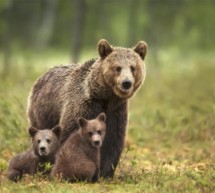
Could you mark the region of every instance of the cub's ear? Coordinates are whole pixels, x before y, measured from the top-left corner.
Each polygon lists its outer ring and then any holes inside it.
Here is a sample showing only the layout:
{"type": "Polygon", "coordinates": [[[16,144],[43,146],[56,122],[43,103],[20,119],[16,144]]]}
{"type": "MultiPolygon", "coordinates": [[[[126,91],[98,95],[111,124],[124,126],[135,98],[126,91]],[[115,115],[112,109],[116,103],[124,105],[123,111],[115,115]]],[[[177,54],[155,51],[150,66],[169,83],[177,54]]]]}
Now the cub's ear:
{"type": "Polygon", "coordinates": [[[30,137],[31,135],[32,139],[39,130],[36,128],[32,126],[30,126],[28,130],[30,137]]]}
{"type": "Polygon", "coordinates": [[[85,118],[81,117],[79,118],[78,119],[78,125],[81,127],[85,127],[87,124],[87,120],[85,118]]]}
{"type": "Polygon", "coordinates": [[[98,50],[100,57],[104,59],[106,57],[112,52],[112,48],[108,42],[107,40],[103,39],[101,39],[98,43],[98,50]]]}
{"type": "Polygon", "coordinates": [[[61,133],[61,129],[60,125],[57,125],[51,129],[54,134],[58,137],[59,137],[61,133]]]}
{"type": "Polygon", "coordinates": [[[97,117],[98,120],[104,122],[106,122],[106,117],[105,113],[100,113],[97,117]]]}
{"type": "Polygon", "coordinates": [[[142,41],[140,41],[140,42],[136,44],[136,45],[133,49],[142,59],[143,61],[146,55],[148,46],[147,46],[146,42],[142,41]]]}

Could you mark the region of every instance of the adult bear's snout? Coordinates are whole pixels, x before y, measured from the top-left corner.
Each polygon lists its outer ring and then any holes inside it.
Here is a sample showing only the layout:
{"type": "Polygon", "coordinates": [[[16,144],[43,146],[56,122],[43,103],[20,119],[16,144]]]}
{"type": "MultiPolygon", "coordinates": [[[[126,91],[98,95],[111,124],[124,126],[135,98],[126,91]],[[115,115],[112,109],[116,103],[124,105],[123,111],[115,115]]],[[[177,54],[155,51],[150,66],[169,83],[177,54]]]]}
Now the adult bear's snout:
{"type": "Polygon", "coordinates": [[[133,83],[129,80],[124,80],[122,83],[122,88],[126,90],[129,90],[131,88],[132,84],[133,83]]]}

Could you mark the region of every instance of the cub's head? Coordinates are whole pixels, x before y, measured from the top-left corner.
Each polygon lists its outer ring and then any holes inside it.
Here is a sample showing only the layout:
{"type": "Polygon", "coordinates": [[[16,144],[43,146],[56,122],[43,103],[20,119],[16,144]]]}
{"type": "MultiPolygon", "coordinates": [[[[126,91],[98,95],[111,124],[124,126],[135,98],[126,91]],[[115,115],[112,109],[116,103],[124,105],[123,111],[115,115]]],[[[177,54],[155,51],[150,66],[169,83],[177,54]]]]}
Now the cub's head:
{"type": "Polygon", "coordinates": [[[58,125],[51,129],[48,129],[40,130],[36,128],[31,126],[29,129],[29,133],[32,139],[33,148],[35,153],[38,157],[44,158],[48,158],[54,155],[58,149],[60,145],[60,141],[59,139],[61,131],[60,125],[59,127],[58,125]]]}
{"type": "Polygon", "coordinates": [[[98,50],[102,67],[102,72],[105,82],[111,87],[113,91],[118,97],[123,98],[130,98],[140,86],[143,82],[145,78],[146,70],[144,61],[147,51],[147,44],[143,41],[139,41],[134,48],[128,48],[114,47],[109,44],[106,40],[103,39],[98,42],[98,50]]]}
{"type": "Polygon", "coordinates": [[[106,128],[106,122],[105,124],[106,119],[106,115],[103,113],[102,113],[98,115],[96,119],[89,120],[85,120],[87,119],[81,117],[81,118],[78,119],[78,123],[80,128],[79,127],[79,132],[83,139],[89,143],[91,145],[96,148],[102,147],[101,146],[105,136],[106,128]]]}

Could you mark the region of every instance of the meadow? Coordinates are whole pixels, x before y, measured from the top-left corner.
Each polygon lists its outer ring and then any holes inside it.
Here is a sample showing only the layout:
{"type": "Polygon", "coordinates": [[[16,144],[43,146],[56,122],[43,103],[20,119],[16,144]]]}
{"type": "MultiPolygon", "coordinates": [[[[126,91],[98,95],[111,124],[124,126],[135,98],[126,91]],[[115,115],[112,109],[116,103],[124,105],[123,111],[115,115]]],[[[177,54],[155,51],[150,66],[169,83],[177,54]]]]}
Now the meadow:
{"type": "MultiPolygon", "coordinates": [[[[39,174],[33,177],[27,176],[18,183],[13,183],[7,180],[5,176],[9,159],[17,153],[30,147],[31,143],[27,133],[28,123],[26,113],[28,93],[34,81],[52,66],[68,63],[68,58],[63,53],[48,53],[18,55],[12,59],[14,63],[7,78],[0,81],[0,191],[5,193],[10,192],[85,192],[89,193],[94,192],[125,192],[140,193],[144,192],[151,193],[161,192],[168,193],[178,192],[185,193],[197,193],[201,192],[206,193],[210,193],[215,192],[215,60],[212,54],[207,54],[195,53],[183,55],[173,52],[164,51],[159,53],[159,64],[155,65],[150,55],[147,59],[147,76],[144,84],[135,96],[130,100],[129,107],[129,122],[127,131],[126,146],[116,171],[116,176],[112,179],[101,179],[100,182],[94,184],[86,183],[78,183],[70,184],[66,182],[60,182],[51,180],[43,177],[39,174]]],[[[80,59],[83,61],[97,55],[95,53],[87,53],[80,59]]],[[[2,62],[2,57],[0,54],[0,62],[2,62]]]]}

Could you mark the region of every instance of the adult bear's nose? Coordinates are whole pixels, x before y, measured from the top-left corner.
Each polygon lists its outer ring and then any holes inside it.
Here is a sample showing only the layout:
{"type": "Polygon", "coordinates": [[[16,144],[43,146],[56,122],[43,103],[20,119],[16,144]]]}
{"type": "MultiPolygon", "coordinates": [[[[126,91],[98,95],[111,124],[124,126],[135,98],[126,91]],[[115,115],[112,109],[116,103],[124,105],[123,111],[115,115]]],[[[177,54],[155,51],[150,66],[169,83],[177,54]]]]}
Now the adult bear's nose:
{"type": "Polygon", "coordinates": [[[122,83],[122,85],[123,89],[127,90],[131,88],[132,84],[133,83],[129,80],[124,80],[122,83]]]}

